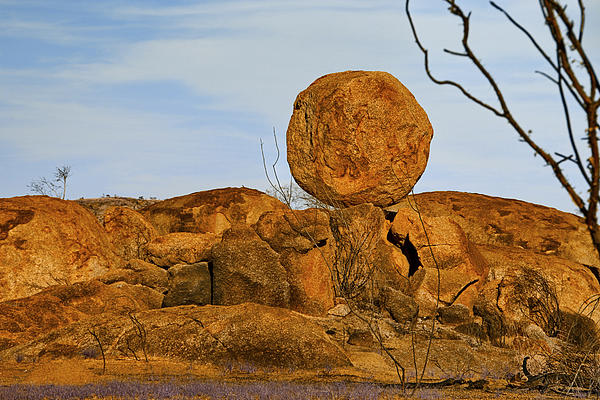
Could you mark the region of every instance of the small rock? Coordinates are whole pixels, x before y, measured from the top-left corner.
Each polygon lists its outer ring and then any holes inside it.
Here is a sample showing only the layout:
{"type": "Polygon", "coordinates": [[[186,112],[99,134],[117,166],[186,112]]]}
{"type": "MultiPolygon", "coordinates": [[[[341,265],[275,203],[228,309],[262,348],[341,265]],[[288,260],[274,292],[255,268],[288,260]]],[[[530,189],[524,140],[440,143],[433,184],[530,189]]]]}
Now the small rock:
{"type": "Polygon", "coordinates": [[[360,331],[356,331],[350,334],[347,343],[351,345],[366,347],[374,347],[376,343],[371,332],[367,330],[360,331]]]}
{"type": "Polygon", "coordinates": [[[338,317],[344,317],[348,315],[351,311],[348,305],[346,304],[339,304],[332,308],[328,311],[328,315],[338,317]]]}
{"type": "Polygon", "coordinates": [[[465,305],[459,304],[455,304],[445,307],[441,307],[438,311],[438,319],[441,323],[446,324],[458,324],[471,322],[472,319],[470,311],[465,305]]]}
{"type": "Polygon", "coordinates": [[[419,307],[413,298],[404,294],[399,291],[389,287],[385,287],[382,291],[383,303],[385,308],[390,314],[395,321],[400,322],[411,321],[418,315],[419,307]]]}

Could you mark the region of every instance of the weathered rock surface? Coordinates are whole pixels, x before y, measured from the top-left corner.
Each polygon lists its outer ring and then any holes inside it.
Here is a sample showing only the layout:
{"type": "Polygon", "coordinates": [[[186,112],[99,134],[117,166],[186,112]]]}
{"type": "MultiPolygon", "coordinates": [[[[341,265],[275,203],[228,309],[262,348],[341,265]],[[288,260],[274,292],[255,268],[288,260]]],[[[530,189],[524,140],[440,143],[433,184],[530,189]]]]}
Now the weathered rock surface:
{"type": "Polygon", "coordinates": [[[285,205],[278,200],[257,190],[246,188],[222,188],[194,193],[165,200],[148,206],[140,211],[156,228],[161,235],[176,232],[213,233],[219,236],[236,222],[241,222],[250,225],[256,223],[260,216],[267,211],[288,209],[285,205]]]}
{"type": "Polygon", "coordinates": [[[385,309],[389,312],[393,319],[398,322],[402,322],[411,321],[418,316],[419,307],[413,298],[404,294],[400,291],[385,286],[382,291],[381,295],[385,309]]]}
{"type": "Polygon", "coordinates": [[[455,302],[471,307],[478,296],[478,290],[482,288],[488,277],[489,268],[485,260],[474,245],[470,243],[460,226],[449,217],[432,217],[425,215],[419,216],[416,211],[409,209],[400,209],[395,216],[390,232],[390,238],[401,246],[413,264],[410,272],[415,273],[419,263],[425,268],[411,282],[412,286],[411,290],[420,303],[422,312],[429,313],[433,311],[437,294],[437,275],[436,268],[440,268],[441,281],[440,292],[441,305],[449,305],[455,302]],[[412,248],[417,253],[412,253],[412,248]]]}
{"type": "MultiPolygon", "coordinates": [[[[349,287],[356,286],[365,279],[373,281],[373,287],[368,287],[376,293],[382,288],[386,286],[399,289],[405,288],[408,282],[409,265],[407,259],[399,248],[389,242],[387,238],[390,225],[381,209],[370,204],[362,204],[360,205],[337,210],[331,213],[331,227],[335,242],[335,250],[333,266],[333,273],[340,275],[337,279],[338,284],[345,280],[349,283],[349,287]]],[[[340,295],[349,295],[338,288],[340,295]]]]}
{"type": "Polygon", "coordinates": [[[378,206],[388,206],[397,202],[408,194],[426,167],[433,130],[425,112],[408,89],[389,73],[376,71],[347,71],[323,76],[314,82],[296,98],[292,115],[287,132],[287,155],[292,174],[302,188],[325,203],[332,205],[355,205],[365,203],[372,203],[378,206]]]}
{"type": "MultiPolygon", "coordinates": [[[[456,192],[431,192],[418,194],[414,197],[423,215],[431,217],[447,217],[462,227],[471,243],[520,248],[542,254],[558,256],[582,264],[600,267],[600,261],[595,251],[589,234],[581,217],[551,208],[522,201],[488,196],[479,194],[456,192]]],[[[407,200],[389,209],[409,208],[407,200]]]]}
{"type": "Polygon", "coordinates": [[[259,236],[273,249],[279,254],[279,261],[287,273],[287,280],[290,286],[290,308],[303,313],[317,315],[324,315],[333,306],[334,292],[330,269],[332,258],[331,244],[333,239],[330,230],[328,213],[322,210],[313,209],[294,211],[276,211],[263,214],[254,227],[259,236]]]}
{"type": "Polygon", "coordinates": [[[446,324],[462,324],[471,322],[472,318],[470,309],[462,304],[452,304],[454,305],[438,308],[438,318],[441,323],[446,324]]]}
{"type": "Polygon", "coordinates": [[[52,285],[85,281],[101,275],[122,262],[116,254],[104,230],[92,214],[76,203],[43,196],[26,196],[0,199],[0,300],[5,300],[28,296],[52,285]]]}
{"type": "Polygon", "coordinates": [[[410,284],[414,298],[419,306],[419,316],[424,317],[430,317],[436,314],[436,305],[439,307],[455,304],[462,304],[471,308],[478,297],[480,289],[474,284],[469,275],[461,273],[455,269],[445,270],[427,267],[421,268],[410,278],[410,284]],[[438,291],[438,282],[439,284],[439,302],[437,301],[438,291]]]}
{"type": "Polygon", "coordinates": [[[287,273],[279,261],[279,255],[250,228],[244,224],[236,224],[224,233],[222,242],[215,244],[212,248],[213,278],[213,304],[224,305],[233,305],[250,301],[261,304],[279,307],[288,307],[290,300],[290,289],[287,279],[287,273]]]}
{"type": "Polygon", "coordinates": [[[167,268],[179,264],[194,264],[202,261],[206,261],[210,260],[211,250],[213,245],[220,242],[221,238],[213,233],[200,233],[177,232],[159,236],[147,244],[146,249],[146,260],[161,267],[167,268]]]}
{"type": "MultiPolygon", "coordinates": [[[[594,275],[584,266],[575,262],[559,257],[550,255],[544,255],[528,250],[487,245],[478,245],[479,251],[488,262],[490,268],[489,281],[483,293],[490,302],[494,302],[507,318],[515,320],[527,319],[527,305],[518,303],[516,299],[528,295],[524,293],[516,297],[515,284],[519,279],[526,282],[532,278],[526,274],[527,269],[531,269],[541,274],[555,290],[561,309],[577,312],[583,303],[594,295],[600,293],[600,285],[594,275]]],[[[532,298],[539,293],[531,293],[532,298]]],[[[599,316],[595,313],[596,320],[599,316]]]]}
{"type": "Polygon", "coordinates": [[[90,211],[91,213],[95,215],[98,220],[102,225],[106,211],[113,207],[125,207],[134,210],[138,210],[160,201],[159,200],[153,199],[140,199],[124,197],[118,197],[107,197],[83,199],[74,200],[79,204],[90,211]]]}
{"type": "Polygon", "coordinates": [[[168,282],[168,275],[167,271],[153,264],[137,259],[131,259],[122,268],[114,269],[103,275],[97,279],[106,284],[111,284],[117,282],[125,282],[134,285],[141,285],[149,287],[163,294],[167,290],[168,282]]]}
{"type": "Polygon", "coordinates": [[[169,281],[168,290],[163,302],[163,307],[169,307],[192,304],[199,305],[204,305],[211,304],[211,297],[212,287],[208,262],[201,262],[192,265],[182,264],[176,265],[168,269],[169,281]]]}
{"type": "Polygon", "coordinates": [[[272,367],[311,369],[346,366],[352,365],[344,352],[328,338],[322,328],[301,315],[288,310],[247,303],[234,306],[183,306],[135,313],[135,318],[146,330],[146,341],[142,342],[130,317],[123,317],[75,323],[31,342],[0,354],[6,359],[17,353],[26,358],[35,358],[39,356],[58,357],[80,357],[83,349],[98,346],[88,330],[93,328],[104,343],[108,357],[143,357],[144,349],[148,357],[190,360],[225,365],[233,363],[253,368],[272,367]]]}
{"type": "Polygon", "coordinates": [[[126,260],[135,258],[140,259],[144,258],[147,244],[159,235],[156,230],[140,213],[127,207],[118,206],[109,208],[104,213],[103,220],[103,224],[110,240],[120,257],[126,260]]]}
{"type": "Polygon", "coordinates": [[[110,285],[106,285],[95,280],[82,283],[78,283],[68,286],[53,286],[29,297],[6,301],[0,303],[0,350],[28,341],[74,322],[90,318],[94,319],[103,313],[118,314],[124,314],[161,307],[163,295],[147,287],[130,285],[122,282],[110,285]]]}
{"type": "Polygon", "coordinates": [[[285,250],[290,249],[300,253],[305,253],[318,246],[323,246],[332,239],[329,223],[329,214],[323,210],[313,208],[304,210],[287,210],[267,212],[262,215],[254,227],[258,235],[272,247],[276,251],[280,253],[285,250]]]}

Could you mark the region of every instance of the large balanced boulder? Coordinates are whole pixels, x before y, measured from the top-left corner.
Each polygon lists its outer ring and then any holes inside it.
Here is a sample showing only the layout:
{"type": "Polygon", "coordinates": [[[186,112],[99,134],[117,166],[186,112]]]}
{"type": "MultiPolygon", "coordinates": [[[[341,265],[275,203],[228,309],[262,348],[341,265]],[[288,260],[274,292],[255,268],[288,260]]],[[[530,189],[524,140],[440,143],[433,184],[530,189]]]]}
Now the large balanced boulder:
{"type": "Polygon", "coordinates": [[[122,262],[115,252],[103,228],[92,214],[77,203],[44,196],[26,196],[0,199],[0,301],[28,296],[52,285],[73,283],[98,277],[122,262]]]}
{"type": "Polygon", "coordinates": [[[285,205],[278,200],[257,190],[246,188],[223,188],[194,193],[165,200],[148,206],[140,211],[156,228],[161,235],[176,232],[211,233],[219,236],[235,223],[245,223],[252,226],[264,212],[280,209],[288,209],[285,205]]]}
{"type": "Polygon", "coordinates": [[[26,359],[41,357],[81,357],[84,349],[97,348],[97,343],[90,331],[96,332],[98,339],[102,342],[108,358],[116,357],[139,358],[145,354],[150,358],[185,360],[251,369],[273,367],[307,369],[330,368],[351,366],[351,362],[342,350],[330,340],[324,329],[300,314],[288,310],[247,303],[234,306],[184,306],[139,312],[132,316],[113,317],[75,323],[36,340],[0,353],[0,358],[9,359],[19,355],[26,359]],[[143,328],[144,336],[140,335],[139,327],[143,328]]]}
{"type": "Polygon", "coordinates": [[[355,205],[365,203],[372,203],[377,206],[388,206],[397,202],[408,194],[422,174],[426,167],[433,130],[426,114],[409,90],[389,73],[376,71],[347,71],[323,76],[314,82],[296,98],[287,132],[287,156],[292,174],[302,188],[325,203],[332,205],[355,205]]]}

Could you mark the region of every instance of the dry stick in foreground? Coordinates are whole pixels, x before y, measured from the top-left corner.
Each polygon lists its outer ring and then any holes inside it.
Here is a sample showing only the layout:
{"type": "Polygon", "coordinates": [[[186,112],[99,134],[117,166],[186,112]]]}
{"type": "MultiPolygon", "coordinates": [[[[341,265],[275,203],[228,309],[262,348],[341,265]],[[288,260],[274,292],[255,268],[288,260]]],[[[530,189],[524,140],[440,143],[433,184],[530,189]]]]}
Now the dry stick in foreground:
{"type": "Polygon", "coordinates": [[[566,7],[556,0],[538,0],[539,6],[549,31],[551,41],[556,47],[552,58],[542,47],[534,36],[508,13],[494,2],[490,1],[491,5],[506,16],[509,22],[522,32],[549,65],[555,78],[544,72],[536,71],[557,86],[563,110],[572,155],[564,155],[554,151],[555,157],[546,151],[530,137],[531,131],[527,131],[513,116],[503,93],[493,76],[481,62],[473,51],[469,43],[470,25],[470,13],[466,13],[457,5],[455,0],[443,0],[448,6],[449,12],[460,19],[463,27],[461,52],[443,49],[448,54],[468,59],[491,86],[498,104],[494,106],[474,95],[461,84],[453,80],[442,80],[435,77],[430,70],[429,53],[420,40],[409,7],[409,0],[405,0],[405,8],[414,38],[424,57],[424,69],[430,80],[439,85],[449,85],[458,89],[465,97],[499,117],[506,120],[518,134],[521,141],[525,143],[550,166],[556,178],[569,195],[584,219],[596,251],[600,256],[600,229],[598,225],[598,211],[600,180],[600,155],[598,143],[598,109],[600,105],[600,92],[599,81],[593,66],[583,46],[583,36],[585,17],[585,8],[582,0],[578,1],[580,20],[578,29],[566,13],[566,7]],[[581,155],[575,140],[565,88],[572,99],[585,115],[586,134],[582,139],[586,140],[589,151],[589,157],[581,155]],[[568,160],[576,166],[588,189],[589,196],[585,201],[567,177],[560,164],[568,160]],[[575,63],[581,67],[577,72],[574,68],[575,63]]]}
{"type": "MultiPolygon", "coordinates": [[[[411,335],[411,340],[414,368],[415,368],[416,378],[415,386],[412,392],[413,396],[423,379],[430,355],[431,348],[435,331],[437,311],[439,307],[440,299],[440,293],[441,281],[440,268],[434,253],[425,224],[414,193],[414,188],[412,188],[406,198],[411,209],[416,212],[419,218],[420,224],[423,230],[429,250],[436,268],[437,278],[437,286],[435,310],[432,316],[432,324],[428,339],[427,349],[420,377],[419,378],[416,356],[416,347],[415,349],[416,336],[413,328],[411,335]],[[414,204],[410,203],[412,198],[414,204]]],[[[394,176],[400,185],[404,187],[404,181],[397,175],[395,170],[392,168],[394,176]]],[[[404,174],[407,179],[405,172],[404,174]]],[[[459,292],[456,297],[460,294],[459,292]]]]}
{"type": "Polygon", "coordinates": [[[103,368],[102,373],[104,376],[106,369],[106,360],[104,350],[101,342],[97,333],[95,329],[93,330],[88,328],[88,333],[90,333],[96,341],[98,343],[101,353],[103,361],[103,368]]]}

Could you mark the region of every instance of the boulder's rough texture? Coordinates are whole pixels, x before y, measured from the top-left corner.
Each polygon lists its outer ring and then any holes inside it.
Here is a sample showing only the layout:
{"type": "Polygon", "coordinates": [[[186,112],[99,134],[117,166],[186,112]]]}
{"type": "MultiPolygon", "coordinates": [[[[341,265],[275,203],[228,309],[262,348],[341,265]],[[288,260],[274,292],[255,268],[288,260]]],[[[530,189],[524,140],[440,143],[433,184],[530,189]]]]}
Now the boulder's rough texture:
{"type": "Polygon", "coordinates": [[[302,188],[325,203],[332,205],[355,205],[365,203],[372,203],[378,206],[387,206],[395,203],[407,195],[424,171],[426,167],[433,130],[426,114],[409,90],[389,73],[376,71],[347,71],[326,75],[318,79],[297,96],[287,132],[287,156],[292,174],[302,188]]]}
{"type": "MultiPolygon", "coordinates": [[[[526,271],[530,270],[539,273],[556,293],[561,309],[577,312],[584,302],[600,292],[600,285],[594,275],[584,266],[575,262],[559,257],[548,255],[544,255],[528,250],[487,245],[479,245],[478,249],[488,262],[490,268],[489,281],[482,293],[490,302],[494,302],[508,319],[515,320],[520,320],[529,318],[527,304],[519,303],[517,299],[534,298],[541,293],[525,293],[521,290],[515,294],[515,286],[520,280],[522,288],[526,288],[528,283],[533,283],[531,274],[526,271]]],[[[598,313],[594,313],[595,318],[598,319],[598,313]]]]}
{"type": "MultiPolygon", "coordinates": [[[[479,194],[456,192],[431,192],[414,195],[423,215],[433,217],[448,217],[461,226],[471,243],[520,248],[542,254],[558,256],[582,264],[600,267],[600,262],[584,222],[580,217],[551,208],[518,200],[499,198],[479,194]]],[[[405,200],[389,209],[394,210],[411,208],[405,200]]]]}
{"type": "Polygon", "coordinates": [[[130,285],[122,282],[110,285],[94,280],[83,283],[78,283],[68,286],[55,286],[28,297],[6,301],[0,303],[0,350],[31,340],[36,337],[79,320],[91,318],[92,320],[103,313],[124,314],[161,307],[163,295],[147,287],[130,285]]]}
{"type": "Polygon", "coordinates": [[[191,304],[202,305],[211,304],[211,293],[212,289],[210,272],[208,263],[204,262],[200,262],[192,265],[181,264],[173,266],[168,270],[169,280],[168,290],[163,302],[163,306],[168,307],[191,304]]]}
{"type": "Polygon", "coordinates": [[[161,267],[167,268],[179,264],[192,264],[210,259],[211,249],[214,244],[220,242],[221,238],[213,233],[200,233],[176,232],[157,237],[146,245],[146,260],[161,267]]]}
{"type": "Polygon", "coordinates": [[[160,201],[155,199],[139,199],[124,197],[118,197],[107,197],[83,199],[74,200],[79,204],[90,211],[91,213],[95,215],[99,222],[102,224],[104,220],[104,216],[106,212],[113,207],[125,207],[134,210],[138,210],[160,201]]]}
{"type": "Polygon", "coordinates": [[[331,244],[333,240],[329,226],[329,216],[327,212],[317,209],[308,209],[296,211],[276,211],[263,214],[255,226],[256,233],[273,249],[279,254],[281,264],[287,272],[287,280],[290,286],[290,308],[303,313],[317,315],[324,315],[333,306],[334,292],[330,269],[332,258],[331,244]]]}
{"type": "Polygon", "coordinates": [[[106,284],[111,284],[117,282],[125,282],[134,285],[141,285],[149,287],[161,293],[167,291],[168,281],[168,275],[167,271],[153,264],[137,259],[130,259],[126,265],[121,268],[112,270],[97,279],[106,284]]]}
{"type": "Polygon", "coordinates": [[[400,322],[412,321],[413,319],[417,317],[419,311],[419,307],[413,298],[404,294],[400,291],[388,287],[384,287],[381,293],[381,297],[385,308],[390,314],[395,321],[400,322]]]}
{"type": "Polygon", "coordinates": [[[252,226],[264,212],[288,209],[285,205],[278,200],[257,190],[246,188],[223,188],[194,193],[165,200],[146,207],[140,211],[156,228],[161,235],[176,232],[213,233],[219,236],[236,222],[242,222],[252,226]]]}
{"type": "MultiPolygon", "coordinates": [[[[232,306],[183,306],[136,313],[135,317],[146,330],[145,351],[149,358],[162,358],[192,360],[219,365],[238,365],[249,368],[273,367],[307,369],[330,368],[351,366],[350,361],[341,349],[329,339],[323,329],[300,314],[287,310],[249,303],[232,306]]],[[[104,341],[108,357],[143,357],[143,343],[129,317],[118,317],[94,322],[79,322],[31,342],[0,354],[4,358],[9,358],[18,352],[23,358],[33,358],[45,355],[49,357],[80,357],[83,349],[96,346],[94,339],[87,330],[92,327],[98,332],[100,339],[104,341]]]]}
{"type": "Polygon", "coordinates": [[[250,301],[261,304],[280,307],[288,307],[290,300],[290,289],[287,279],[287,273],[279,261],[279,255],[250,228],[244,224],[236,224],[224,233],[222,242],[214,245],[212,249],[213,277],[213,304],[224,305],[232,305],[250,301]]]}
{"type": "Polygon", "coordinates": [[[268,212],[262,215],[254,227],[258,235],[279,253],[285,250],[290,249],[300,253],[305,253],[318,246],[325,246],[327,242],[332,240],[329,224],[329,215],[326,211],[314,208],[303,210],[288,210],[268,212]]]}
{"type": "Polygon", "coordinates": [[[438,318],[441,323],[446,324],[463,324],[468,323],[472,321],[472,317],[471,312],[469,308],[461,304],[452,304],[454,305],[438,308],[438,318]]]}
{"type": "MultiPolygon", "coordinates": [[[[360,205],[336,210],[331,213],[330,224],[335,243],[335,248],[333,264],[333,274],[339,286],[341,282],[351,283],[346,286],[356,286],[365,279],[373,282],[373,287],[365,284],[365,289],[374,290],[373,294],[386,286],[398,289],[406,288],[409,268],[407,258],[402,254],[402,250],[387,240],[390,225],[381,209],[370,204],[362,204],[360,205]]],[[[338,286],[339,294],[348,297],[343,288],[338,286]]]]}
{"type": "Polygon", "coordinates": [[[0,199],[0,300],[5,300],[28,296],[52,285],[85,281],[101,275],[122,262],[116,254],[104,230],[92,214],[76,203],[45,196],[26,196],[0,199]]]}
{"type": "Polygon", "coordinates": [[[426,267],[427,268],[421,268],[410,278],[410,286],[414,297],[419,307],[419,316],[424,317],[430,317],[436,314],[436,307],[447,306],[455,303],[464,305],[468,307],[472,307],[478,297],[480,289],[473,281],[469,275],[461,273],[455,269],[446,270],[426,267]],[[437,301],[438,291],[438,282],[439,284],[439,302],[437,301]]]}
{"type": "Polygon", "coordinates": [[[117,252],[123,259],[128,260],[134,258],[141,259],[145,256],[147,244],[159,235],[156,230],[140,213],[127,207],[119,206],[107,209],[104,214],[103,221],[104,227],[112,244],[117,252]]]}
{"type": "MultiPolygon", "coordinates": [[[[431,309],[437,296],[437,275],[436,268],[440,268],[441,279],[440,294],[441,305],[448,305],[455,302],[471,307],[477,297],[477,290],[483,287],[488,277],[489,268],[485,260],[474,245],[470,243],[460,226],[449,217],[432,217],[424,215],[419,216],[416,211],[409,209],[400,209],[394,218],[393,224],[390,230],[390,238],[403,248],[410,258],[410,248],[414,247],[418,255],[419,261],[424,268],[412,281],[412,291],[420,303],[424,301],[430,305],[423,304],[422,311],[428,313],[431,309]]],[[[412,269],[413,273],[418,265],[413,265],[412,269]]]]}

